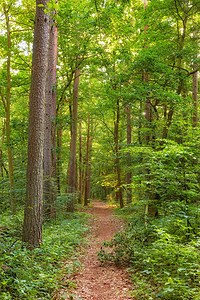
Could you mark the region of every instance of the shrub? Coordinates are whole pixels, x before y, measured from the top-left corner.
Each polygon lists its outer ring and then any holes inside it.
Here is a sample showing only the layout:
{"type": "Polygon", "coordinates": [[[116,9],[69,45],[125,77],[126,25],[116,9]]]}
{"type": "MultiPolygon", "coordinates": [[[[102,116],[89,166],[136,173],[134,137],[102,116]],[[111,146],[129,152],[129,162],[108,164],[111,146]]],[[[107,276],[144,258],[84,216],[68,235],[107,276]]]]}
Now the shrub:
{"type": "Polygon", "coordinates": [[[45,224],[43,232],[43,242],[41,246],[31,251],[22,246],[20,232],[18,229],[22,223],[19,226],[19,218],[22,222],[21,218],[22,214],[18,218],[14,216],[8,227],[7,220],[9,224],[8,218],[4,215],[1,219],[2,228],[0,241],[1,245],[0,266],[0,299],[30,299],[28,300],[35,299],[52,299],[52,295],[62,284],[66,284],[62,280],[65,275],[79,265],[75,256],[73,257],[74,249],[81,244],[83,236],[88,229],[89,228],[85,225],[86,215],[82,213],[76,213],[65,219],[59,219],[53,223],[45,224]],[[67,265],[60,273],[62,262],[69,257],[73,262],[73,267],[67,268],[67,265]],[[15,238],[12,236],[15,232],[15,238]],[[16,234],[18,231],[18,237],[16,234]]]}
{"type": "MultiPolygon", "coordinates": [[[[200,261],[199,245],[200,241],[197,237],[192,239],[188,242],[184,239],[180,238],[179,232],[176,234],[172,229],[174,223],[169,218],[155,220],[150,222],[146,228],[141,220],[135,214],[134,217],[129,217],[129,223],[126,229],[122,232],[118,232],[110,242],[104,242],[101,250],[98,254],[99,261],[104,264],[110,262],[123,266],[128,266],[133,282],[136,287],[132,295],[140,299],[153,299],[157,298],[169,300],[188,299],[199,299],[200,294],[199,290],[200,286],[200,271],[199,267],[200,261]],[[167,224],[166,228],[163,224],[167,224]]],[[[178,217],[174,220],[178,224],[178,217]]],[[[181,232],[186,234],[188,227],[186,230],[181,232]]]]}

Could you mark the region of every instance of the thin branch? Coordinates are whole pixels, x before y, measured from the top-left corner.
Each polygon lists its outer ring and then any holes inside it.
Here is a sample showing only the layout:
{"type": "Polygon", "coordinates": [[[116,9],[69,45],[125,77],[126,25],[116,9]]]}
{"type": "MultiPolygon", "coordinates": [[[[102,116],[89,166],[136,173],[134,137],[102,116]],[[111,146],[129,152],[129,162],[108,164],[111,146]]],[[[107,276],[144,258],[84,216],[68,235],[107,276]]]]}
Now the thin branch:
{"type": "Polygon", "coordinates": [[[99,120],[105,125],[105,126],[112,135],[114,136],[114,135],[113,131],[109,128],[104,119],[104,115],[103,115],[102,111],[99,111],[102,117],[103,118],[99,120]]]}
{"type": "Polygon", "coordinates": [[[57,108],[56,111],[58,112],[60,105],[61,102],[63,101],[65,92],[70,85],[72,81],[74,73],[73,71],[70,77],[70,79],[67,75],[68,79],[68,83],[65,85],[60,98],[58,102],[57,108]]]}
{"type": "Polygon", "coordinates": [[[100,24],[99,13],[97,5],[97,0],[94,0],[95,4],[95,10],[96,8],[98,22],[99,27],[99,31],[100,37],[101,35],[100,28],[101,30],[100,24]]]}
{"type": "Polygon", "coordinates": [[[184,21],[184,20],[181,16],[179,12],[176,0],[175,1],[175,6],[177,14],[182,21],[184,21]]]}
{"type": "Polygon", "coordinates": [[[7,107],[6,102],[3,95],[1,88],[0,86],[0,94],[3,104],[5,111],[7,111],[7,107]]]}
{"type": "Polygon", "coordinates": [[[199,71],[200,70],[196,69],[194,70],[190,72],[189,72],[188,76],[189,76],[199,71]]]}
{"type": "MultiPolygon", "coordinates": [[[[171,68],[172,66],[172,70],[174,68],[185,71],[189,77],[190,73],[187,69],[177,66],[173,65],[169,65],[171,68]]],[[[196,71],[197,71],[197,70],[196,69],[196,71]]]]}
{"type": "MultiPolygon", "coordinates": [[[[185,13],[185,12],[184,8],[180,2],[180,0],[177,0],[180,7],[183,12],[185,13]]],[[[176,2],[176,1],[175,0],[175,2],[176,2]]]]}

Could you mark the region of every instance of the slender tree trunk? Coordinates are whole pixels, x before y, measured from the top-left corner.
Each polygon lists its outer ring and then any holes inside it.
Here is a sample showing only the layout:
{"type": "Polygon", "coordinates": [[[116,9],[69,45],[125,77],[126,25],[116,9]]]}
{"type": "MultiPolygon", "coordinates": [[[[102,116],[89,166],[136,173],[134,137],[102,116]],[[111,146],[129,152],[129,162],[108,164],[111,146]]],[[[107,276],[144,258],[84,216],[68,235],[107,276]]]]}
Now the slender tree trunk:
{"type": "MultiPolygon", "coordinates": [[[[145,225],[147,225],[147,216],[150,215],[154,217],[155,217],[158,212],[157,213],[157,209],[154,204],[151,200],[154,200],[154,194],[152,191],[152,187],[151,183],[147,186],[147,188],[146,192],[148,201],[150,201],[150,203],[146,204],[145,209],[145,225]]],[[[148,129],[146,136],[146,144],[149,145],[152,141],[152,136],[150,131],[151,129],[152,116],[152,112],[150,100],[147,95],[147,97],[145,103],[145,117],[147,125],[147,131],[148,129]]],[[[147,84],[149,81],[149,73],[148,73],[144,71],[144,80],[147,84]]],[[[150,174],[149,176],[150,171],[148,167],[146,170],[147,175],[147,179],[150,183],[151,182],[150,174]]],[[[148,4],[148,0],[144,0],[144,9],[146,10],[148,4]]],[[[144,29],[145,33],[148,29],[148,25],[146,25],[144,29]]],[[[148,44],[146,44],[146,48],[148,48],[148,44]]]]}
{"type": "MultiPolygon", "coordinates": [[[[167,139],[169,128],[172,122],[174,111],[173,107],[170,107],[168,113],[166,120],[165,125],[163,129],[163,135],[162,137],[163,139],[167,139]]],[[[182,33],[180,36],[179,46],[179,50],[180,52],[183,50],[186,34],[187,17],[186,17],[182,20],[183,24],[182,33]]],[[[182,91],[184,83],[184,79],[182,77],[181,71],[182,57],[180,56],[178,60],[179,79],[179,82],[177,90],[177,94],[180,95],[182,91]]],[[[179,37],[179,33],[178,31],[178,35],[179,37]]]]}
{"type": "Polygon", "coordinates": [[[168,114],[166,109],[165,114],[165,125],[163,129],[163,132],[162,139],[167,139],[169,128],[172,122],[173,116],[174,111],[173,108],[170,108],[168,114]]]}
{"type": "MultiPolygon", "coordinates": [[[[151,109],[150,100],[147,96],[145,103],[145,116],[147,125],[146,125],[148,132],[147,130],[146,139],[146,143],[149,144],[151,139],[150,131],[151,115],[151,109]]],[[[144,78],[143,78],[146,83],[150,82],[149,81],[149,73],[145,71],[144,70],[144,75],[143,73],[144,78]]],[[[144,0],[144,9],[146,10],[148,3],[148,1],[146,0],[144,0]]],[[[145,33],[147,33],[148,28],[148,24],[146,24],[144,30],[145,33]]],[[[148,48],[148,43],[144,46],[147,48],[148,48]]]]}
{"type": "Polygon", "coordinates": [[[9,7],[7,10],[5,3],[3,4],[4,14],[6,19],[7,39],[7,83],[6,100],[5,104],[6,120],[6,140],[7,146],[8,160],[9,180],[10,185],[11,205],[12,211],[14,214],[16,207],[14,191],[14,173],[13,160],[11,135],[10,126],[10,110],[11,90],[11,39],[10,24],[9,11],[9,7]]]}
{"type": "Polygon", "coordinates": [[[2,138],[1,142],[0,157],[0,164],[1,174],[3,178],[3,158],[2,160],[3,156],[3,145],[5,137],[5,130],[6,124],[4,119],[3,124],[2,138]]]}
{"type": "Polygon", "coordinates": [[[82,134],[81,121],[79,124],[79,203],[83,202],[82,201],[82,134]]]}
{"type": "MultiPolygon", "coordinates": [[[[128,169],[127,174],[127,202],[129,205],[132,201],[132,190],[131,185],[132,173],[130,169],[131,167],[131,155],[129,151],[127,154],[127,165],[128,169]]],[[[130,105],[128,105],[127,110],[127,145],[129,146],[131,143],[131,116],[130,105]]]]}
{"type": "Polygon", "coordinates": [[[150,143],[151,139],[150,129],[151,119],[151,113],[150,100],[148,99],[146,99],[145,104],[145,112],[146,124],[148,125],[146,125],[148,132],[147,130],[146,137],[146,141],[147,145],[150,143]]]}
{"type": "Polygon", "coordinates": [[[75,194],[76,176],[76,158],[77,138],[77,123],[78,103],[78,93],[79,83],[80,71],[78,68],[75,72],[74,84],[73,93],[73,106],[72,119],[72,123],[71,148],[70,162],[69,173],[69,193],[71,194],[72,198],[70,203],[69,204],[68,210],[72,212],[74,211],[75,194]]]}
{"type": "Polygon", "coordinates": [[[44,12],[44,8],[47,8],[47,0],[36,0],[36,12],[34,30],[33,52],[31,82],[30,101],[29,124],[28,153],[27,173],[26,202],[24,214],[23,234],[22,238],[24,242],[28,243],[30,248],[34,248],[41,244],[42,240],[42,209],[43,187],[43,155],[44,133],[45,96],[46,71],[47,69],[47,59],[49,28],[49,16],[44,12]],[[38,7],[41,3],[45,7],[38,7]]]}
{"type": "Polygon", "coordinates": [[[56,169],[57,186],[57,191],[60,196],[61,190],[60,180],[61,170],[62,165],[61,162],[61,156],[62,140],[62,128],[57,128],[57,152],[56,169]]]}
{"type": "Polygon", "coordinates": [[[198,72],[195,72],[193,75],[193,95],[192,93],[193,97],[193,106],[194,110],[192,118],[192,124],[193,128],[197,127],[198,123],[198,72]]]}
{"type": "Polygon", "coordinates": [[[138,135],[138,139],[139,145],[142,145],[142,138],[141,134],[142,124],[142,109],[143,105],[142,104],[142,100],[140,100],[140,104],[139,117],[139,122],[138,135]]]}
{"type": "Polygon", "coordinates": [[[88,202],[90,198],[90,189],[91,171],[91,165],[90,161],[91,157],[90,158],[92,144],[92,140],[90,134],[90,117],[88,117],[88,121],[87,138],[87,143],[86,156],[86,160],[85,167],[86,165],[85,176],[85,188],[84,205],[87,206],[88,204],[88,202]]]}
{"type": "Polygon", "coordinates": [[[120,164],[119,141],[119,126],[120,112],[119,99],[117,99],[117,114],[116,119],[114,122],[114,133],[115,151],[116,158],[115,160],[117,175],[117,182],[116,187],[115,198],[116,202],[119,202],[121,208],[124,207],[123,197],[122,193],[121,180],[121,168],[120,164]]]}

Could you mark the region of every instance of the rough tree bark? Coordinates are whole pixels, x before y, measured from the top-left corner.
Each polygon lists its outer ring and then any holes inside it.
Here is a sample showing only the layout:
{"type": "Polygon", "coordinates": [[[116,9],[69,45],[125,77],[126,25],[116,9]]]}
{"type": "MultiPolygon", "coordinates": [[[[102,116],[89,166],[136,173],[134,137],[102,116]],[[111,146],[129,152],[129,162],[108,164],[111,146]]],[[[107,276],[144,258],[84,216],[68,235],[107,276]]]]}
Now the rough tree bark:
{"type": "MultiPolygon", "coordinates": [[[[44,218],[47,219],[50,217],[51,207],[51,168],[52,164],[51,149],[51,132],[52,110],[52,97],[53,75],[53,42],[52,27],[50,23],[49,26],[49,35],[48,56],[48,60],[47,58],[48,64],[46,80],[45,101],[45,117],[44,140],[44,174],[43,197],[43,210],[44,218]]],[[[51,24],[51,20],[50,18],[50,22],[51,24]]]]}
{"type": "Polygon", "coordinates": [[[44,193],[43,198],[44,202],[43,209],[45,218],[54,218],[55,216],[54,201],[56,189],[54,187],[53,178],[56,178],[56,165],[55,151],[52,150],[55,149],[55,129],[56,107],[56,74],[57,52],[57,29],[54,23],[54,21],[51,17],[49,28],[49,35],[48,58],[48,65],[46,81],[46,87],[45,100],[46,98],[45,107],[45,122],[44,145],[44,193]]]}
{"type": "Polygon", "coordinates": [[[56,183],[57,178],[56,167],[56,117],[56,113],[57,109],[56,105],[57,97],[57,73],[56,69],[57,63],[57,54],[58,34],[58,28],[55,24],[52,29],[53,33],[53,68],[52,89],[52,121],[51,132],[52,152],[52,161],[51,176],[53,180],[52,183],[51,204],[52,204],[51,217],[54,218],[56,213],[54,206],[56,196],[57,192],[56,183]]]}
{"type": "Polygon", "coordinates": [[[31,85],[30,97],[29,126],[28,149],[27,175],[26,196],[26,202],[24,214],[24,219],[22,241],[28,244],[29,248],[33,248],[39,246],[42,241],[42,209],[43,187],[43,155],[44,133],[45,94],[46,73],[47,67],[47,59],[49,28],[49,16],[44,12],[44,8],[47,7],[47,0],[36,0],[36,10],[34,30],[33,53],[32,62],[31,85]],[[41,3],[45,7],[38,7],[41,3]]]}

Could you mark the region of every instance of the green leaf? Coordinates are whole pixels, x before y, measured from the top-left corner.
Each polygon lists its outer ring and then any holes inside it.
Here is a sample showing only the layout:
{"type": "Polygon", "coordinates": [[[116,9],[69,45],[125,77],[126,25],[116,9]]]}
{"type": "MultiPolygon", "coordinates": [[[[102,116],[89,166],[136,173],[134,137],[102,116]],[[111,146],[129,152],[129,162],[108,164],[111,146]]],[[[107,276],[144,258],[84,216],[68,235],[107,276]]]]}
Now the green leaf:
{"type": "Polygon", "coordinates": [[[49,2],[48,4],[47,2],[47,5],[49,9],[53,8],[53,4],[49,2]]]}
{"type": "Polygon", "coordinates": [[[44,5],[42,4],[38,4],[38,7],[44,7],[44,5]]]}
{"type": "Polygon", "coordinates": [[[56,2],[54,5],[54,9],[57,10],[59,9],[59,6],[56,2]]]}

